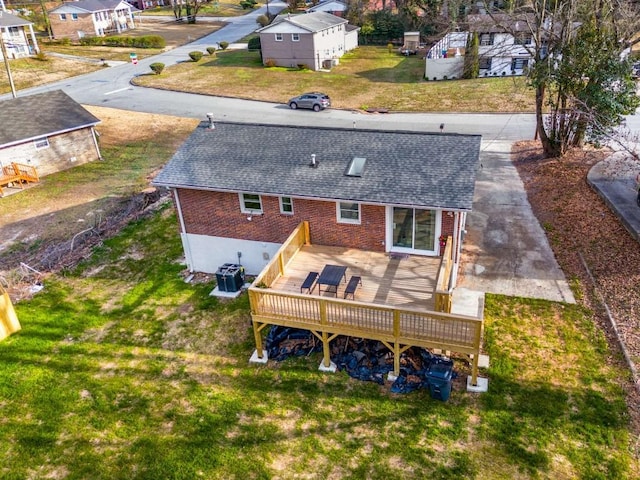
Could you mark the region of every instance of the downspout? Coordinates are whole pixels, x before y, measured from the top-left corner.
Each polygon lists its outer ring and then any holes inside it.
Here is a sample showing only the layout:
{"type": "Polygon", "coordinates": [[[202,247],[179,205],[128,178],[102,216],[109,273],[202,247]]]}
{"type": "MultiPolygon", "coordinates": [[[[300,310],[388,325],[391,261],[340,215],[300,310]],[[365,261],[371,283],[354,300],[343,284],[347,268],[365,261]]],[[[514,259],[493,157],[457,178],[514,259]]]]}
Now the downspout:
{"type": "Polygon", "coordinates": [[[454,232],[452,250],[453,255],[452,280],[451,287],[455,287],[457,284],[457,279],[460,260],[460,253],[462,246],[462,233],[466,220],[466,212],[454,212],[454,232]]]}
{"type": "Polygon", "coordinates": [[[190,247],[188,235],[187,234],[181,206],[178,193],[178,190],[174,188],[172,191],[173,192],[180,225],[181,235],[187,263],[190,273],[194,272],[193,265],[192,256],[190,247]]]}
{"type": "Polygon", "coordinates": [[[98,156],[98,160],[102,160],[102,157],[99,149],[99,145],[97,139],[97,135],[98,135],[94,127],[91,127],[91,131],[92,137],[96,151],[98,156]]]}

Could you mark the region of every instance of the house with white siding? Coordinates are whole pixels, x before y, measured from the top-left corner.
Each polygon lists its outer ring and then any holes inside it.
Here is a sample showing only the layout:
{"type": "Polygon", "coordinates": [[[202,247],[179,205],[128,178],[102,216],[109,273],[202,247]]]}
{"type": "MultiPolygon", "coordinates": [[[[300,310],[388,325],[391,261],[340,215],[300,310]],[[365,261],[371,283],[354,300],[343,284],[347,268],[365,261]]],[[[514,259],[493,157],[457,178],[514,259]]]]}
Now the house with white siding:
{"type": "Polygon", "coordinates": [[[336,65],[341,57],[347,52],[358,47],[358,27],[350,25],[347,20],[325,12],[312,12],[296,15],[280,15],[269,25],[257,30],[260,36],[263,64],[269,66],[294,67],[303,65],[312,70],[318,70],[336,65]]]}

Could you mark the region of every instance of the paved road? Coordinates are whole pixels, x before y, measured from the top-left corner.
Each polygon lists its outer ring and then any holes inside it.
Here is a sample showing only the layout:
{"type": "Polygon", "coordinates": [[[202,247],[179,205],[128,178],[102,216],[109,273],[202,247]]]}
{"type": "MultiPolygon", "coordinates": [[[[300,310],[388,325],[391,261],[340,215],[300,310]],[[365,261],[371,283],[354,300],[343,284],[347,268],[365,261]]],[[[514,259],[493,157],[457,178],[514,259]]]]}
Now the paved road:
{"type": "MultiPolygon", "coordinates": [[[[205,119],[208,112],[212,112],[217,120],[350,128],[397,129],[437,132],[443,122],[445,132],[471,133],[483,135],[481,159],[482,168],[479,172],[473,211],[468,220],[467,237],[465,256],[468,260],[462,273],[461,290],[473,290],[570,302],[574,301],[563,274],[559,268],[542,229],[533,215],[518,174],[509,157],[510,145],[514,140],[533,139],[535,120],[532,114],[502,114],[414,113],[370,114],[332,109],[318,113],[310,111],[291,111],[285,105],[155,90],[132,86],[130,78],[149,72],[149,64],[156,61],[171,65],[186,59],[189,52],[201,46],[202,50],[223,40],[231,43],[247,35],[256,29],[255,18],[266,11],[264,7],[252,13],[232,20],[226,27],[191,44],[180,47],[155,57],[142,60],[137,65],[125,64],[44,86],[18,92],[22,95],[61,88],[79,103],[136,111],[205,119]]],[[[640,132],[640,116],[627,117],[627,125],[632,131],[640,132]]],[[[270,2],[270,11],[285,7],[284,3],[270,2]]]]}

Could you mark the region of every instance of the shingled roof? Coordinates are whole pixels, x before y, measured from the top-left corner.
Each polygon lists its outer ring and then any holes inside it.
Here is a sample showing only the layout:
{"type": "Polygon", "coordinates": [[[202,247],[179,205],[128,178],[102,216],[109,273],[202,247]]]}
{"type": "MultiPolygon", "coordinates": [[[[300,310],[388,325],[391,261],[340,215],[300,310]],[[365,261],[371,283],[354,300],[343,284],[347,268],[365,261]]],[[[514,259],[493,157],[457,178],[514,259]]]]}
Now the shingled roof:
{"type": "Polygon", "coordinates": [[[58,90],[1,101],[0,108],[4,121],[0,122],[0,147],[6,147],[42,137],[49,136],[96,125],[101,121],[90,113],[61,90],[58,90]]]}
{"type": "Polygon", "coordinates": [[[214,129],[210,129],[207,122],[202,122],[153,181],[154,185],[177,188],[252,193],[330,200],[350,200],[364,203],[464,210],[471,210],[481,138],[476,135],[444,134],[401,131],[389,131],[224,123],[216,123],[214,129]],[[345,176],[345,170],[354,157],[366,157],[366,166],[361,177],[345,176]],[[316,156],[317,168],[310,167],[312,153],[316,156]]]}
{"type": "Polygon", "coordinates": [[[49,11],[49,13],[60,13],[85,12],[114,11],[120,6],[131,8],[131,11],[137,11],[137,9],[123,0],[79,0],[66,2],[61,5],[49,11]]]}
{"type": "Polygon", "coordinates": [[[271,24],[256,31],[261,32],[267,31],[271,28],[284,22],[294,25],[310,32],[318,32],[348,22],[347,20],[323,11],[316,11],[312,12],[294,15],[286,14],[277,16],[271,24]]]}
{"type": "Polygon", "coordinates": [[[17,16],[0,10],[0,27],[3,28],[15,26],[25,26],[32,25],[32,23],[17,16]]]}

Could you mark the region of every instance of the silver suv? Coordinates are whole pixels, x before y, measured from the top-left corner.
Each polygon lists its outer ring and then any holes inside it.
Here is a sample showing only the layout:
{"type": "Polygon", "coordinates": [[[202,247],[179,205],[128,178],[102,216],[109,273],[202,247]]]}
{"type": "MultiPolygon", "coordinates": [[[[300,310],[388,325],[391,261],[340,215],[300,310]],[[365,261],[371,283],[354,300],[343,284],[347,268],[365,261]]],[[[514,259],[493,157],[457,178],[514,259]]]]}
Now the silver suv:
{"type": "Polygon", "coordinates": [[[288,104],[291,109],[303,108],[312,109],[316,112],[331,106],[330,99],[328,95],[318,92],[312,92],[308,93],[305,93],[299,96],[293,98],[288,101],[288,104]]]}

